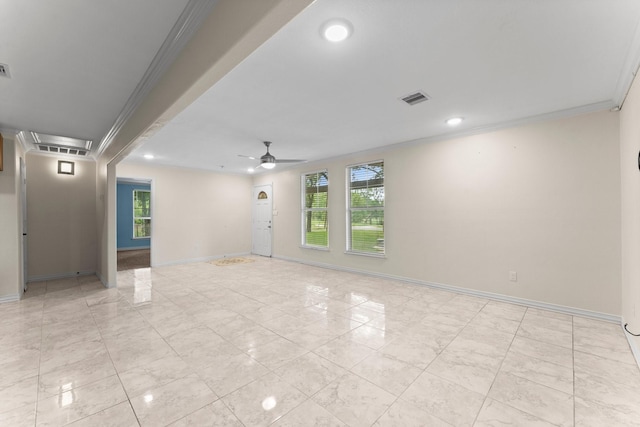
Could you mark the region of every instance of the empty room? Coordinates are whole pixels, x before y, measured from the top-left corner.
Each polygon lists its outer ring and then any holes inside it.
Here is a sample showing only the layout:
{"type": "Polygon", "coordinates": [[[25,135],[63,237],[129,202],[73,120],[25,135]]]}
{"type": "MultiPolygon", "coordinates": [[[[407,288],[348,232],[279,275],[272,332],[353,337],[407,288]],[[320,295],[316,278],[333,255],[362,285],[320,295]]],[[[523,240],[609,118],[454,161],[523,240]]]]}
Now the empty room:
{"type": "Polygon", "coordinates": [[[634,0],[393,0],[146,0],[98,2],[7,0],[0,4],[0,426],[631,426],[640,424],[640,79],[640,3],[634,0]]]}

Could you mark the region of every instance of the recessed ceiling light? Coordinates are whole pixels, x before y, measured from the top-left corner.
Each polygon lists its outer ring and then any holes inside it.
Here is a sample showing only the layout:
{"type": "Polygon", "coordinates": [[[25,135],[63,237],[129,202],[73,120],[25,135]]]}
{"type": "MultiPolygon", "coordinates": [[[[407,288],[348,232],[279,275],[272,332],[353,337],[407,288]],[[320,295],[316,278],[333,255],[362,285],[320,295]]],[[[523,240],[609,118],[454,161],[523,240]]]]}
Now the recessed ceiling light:
{"type": "Polygon", "coordinates": [[[350,22],[342,19],[337,19],[326,22],[322,27],[321,32],[323,37],[327,40],[335,43],[343,41],[349,37],[353,31],[352,26],[350,22]]]}
{"type": "Polygon", "coordinates": [[[456,126],[460,124],[463,120],[463,118],[461,117],[454,117],[446,120],[445,123],[450,126],[456,126]]]}
{"type": "Polygon", "coordinates": [[[143,157],[146,159],[150,160],[154,158],[154,155],[150,154],[145,154],[143,157]]]}
{"type": "Polygon", "coordinates": [[[254,171],[254,168],[248,168],[247,172],[248,171],[250,173],[254,173],[255,169],[254,171]]]}

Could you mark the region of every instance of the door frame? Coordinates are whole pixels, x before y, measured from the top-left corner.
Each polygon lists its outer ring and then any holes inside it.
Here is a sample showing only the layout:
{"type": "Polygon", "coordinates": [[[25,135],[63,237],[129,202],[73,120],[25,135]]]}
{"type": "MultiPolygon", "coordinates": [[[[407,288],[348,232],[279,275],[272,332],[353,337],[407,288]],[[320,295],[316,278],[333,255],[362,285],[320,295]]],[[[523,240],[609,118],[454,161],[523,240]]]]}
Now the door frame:
{"type": "Polygon", "coordinates": [[[273,186],[270,182],[269,184],[255,185],[252,190],[252,253],[257,255],[271,257],[273,253],[273,186]],[[255,251],[256,235],[258,229],[256,220],[257,216],[256,200],[260,191],[268,187],[269,203],[268,217],[269,225],[269,237],[268,254],[258,253],[255,251]]]}

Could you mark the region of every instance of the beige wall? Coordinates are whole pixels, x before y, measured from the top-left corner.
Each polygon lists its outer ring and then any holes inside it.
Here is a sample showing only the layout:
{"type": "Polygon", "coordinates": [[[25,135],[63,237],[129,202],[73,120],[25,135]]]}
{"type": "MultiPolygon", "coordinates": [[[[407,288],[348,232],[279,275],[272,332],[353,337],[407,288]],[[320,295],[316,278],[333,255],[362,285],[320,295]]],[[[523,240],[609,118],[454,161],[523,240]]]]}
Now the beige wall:
{"type": "MultiPolygon", "coordinates": [[[[620,116],[620,153],[621,175],[622,249],[622,312],[623,322],[628,322],[630,330],[636,334],[640,333],[640,189],[640,170],[638,170],[638,154],[640,150],[640,82],[636,79],[633,84],[624,103],[620,116]]],[[[640,347],[640,338],[632,337],[638,349],[640,347]]]]}
{"type": "Polygon", "coordinates": [[[64,158],[75,162],[75,175],[61,175],[57,173],[58,157],[34,153],[28,153],[26,157],[27,173],[27,217],[29,226],[28,239],[28,279],[32,280],[73,275],[79,273],[92,273],[96,272],[97,258],[96,199],[96,169],[95,162],[89,160],[64,158]]]}
{"type": "Polygon", "coordinates": [[[620,316],[620,200],[618,122],[618,113],[601,112],[572,118],[526,125],[478,135],[435,142],[423,142],[375,153],[350,156],[330,161],[304,165],[294,170],[256,177],[255,184],[273,182],[274,194],[274,255],[301,260],[449,285],[620,316]],[[345,254],[345,167],[350,164],[380,159],[385,160],[386,209],[385,214],[386,260],[345,254]],[[300,249],[300,173],[327,168],[330,176],[330,252],[300,249]],[[517,271],[518,283],[509,283],[509,271],[517,271]]]}
{"type": "Polygon", "coordinates": [[[7,135],[3,135],[4,140],[3,159],[3,171],[0,171],[0,301],[4,299],[14,299],[19,297],[22,280],[21,253],[22,249],[21,242],[22,229],[21,220],[20,186],[19,171],[19,159],[22,155],[22,151],[13,138],[7,135]]]}
{"type": "Polygon", "coordinates": [[[250,177],[171,167],[154,167],[125,163],[117,165],[117,176],[123,178],[152,179],[152,234],[151,243],[152,265],[156,266],[215,258],[227,255],[247,253],[251,252],[251,199],[252,181],[250,177]]]}

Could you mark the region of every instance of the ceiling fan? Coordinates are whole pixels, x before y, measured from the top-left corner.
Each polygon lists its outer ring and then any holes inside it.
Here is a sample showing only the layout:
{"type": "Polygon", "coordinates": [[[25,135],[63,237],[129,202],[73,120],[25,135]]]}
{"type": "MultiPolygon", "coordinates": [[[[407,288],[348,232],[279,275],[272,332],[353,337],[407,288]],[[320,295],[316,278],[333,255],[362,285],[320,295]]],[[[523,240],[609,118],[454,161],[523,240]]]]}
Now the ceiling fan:
{"type": "MultiPolygon", "coordinates": [[[[269,148],[272,142],[268,141],[262,141],[267,148],[267,153],[260,157],[260,164],[256,168],[261,167],[267,169],[272,169],[279,163],[295,163],[306,162],[306,160],[296,159],[277,159],[269,152],[269,148]]],[[[249,156],[243,155],[237,155],[251,159],[256,159],[256,157],[249,156]]]]}

